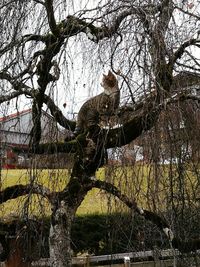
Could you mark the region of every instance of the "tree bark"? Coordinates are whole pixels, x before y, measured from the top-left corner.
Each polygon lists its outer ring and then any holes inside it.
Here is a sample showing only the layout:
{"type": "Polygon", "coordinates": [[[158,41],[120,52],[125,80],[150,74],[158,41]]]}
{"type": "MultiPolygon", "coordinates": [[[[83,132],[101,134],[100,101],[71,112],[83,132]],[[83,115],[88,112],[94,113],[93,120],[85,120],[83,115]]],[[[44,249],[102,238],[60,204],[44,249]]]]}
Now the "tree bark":
{"type": "Polygon", "coordinates": [[[72,264],[71,236],[71,228],[74,217],[78,208],[84,199],[88,191],[92,189],[93,185],[93,182],[85,177],[82,176],[78,179],[74,177],[71,177],[70,181],[65,189],[61,192],[56,193],[52,201],[52,218],[49,236],[49,247],[51,266],[54,267],[64,267],[71,266],[72,264]]]}
{"type": "Polygon", "coordinates": [[[68,204],[63,201],[61,201],[60,206],[59,208],[54,207],[55,211],[52,216],[52,220],[50,230],[49,238],[50,258],[51,266],[54,267],[65,267],[70,266],[72,265],[71,258],[72,260],[71,241],[71,227],[75,212],[75,209],[70,208],[68,204]]]}

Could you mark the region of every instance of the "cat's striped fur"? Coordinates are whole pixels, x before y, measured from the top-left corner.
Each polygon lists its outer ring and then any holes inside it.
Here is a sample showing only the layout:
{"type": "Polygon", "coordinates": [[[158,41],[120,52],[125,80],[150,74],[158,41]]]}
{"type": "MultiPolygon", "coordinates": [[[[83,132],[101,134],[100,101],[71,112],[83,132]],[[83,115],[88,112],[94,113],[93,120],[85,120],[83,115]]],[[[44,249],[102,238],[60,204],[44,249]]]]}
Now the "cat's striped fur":
{"type": "Polygon", "coordinates": [[[114,115],[119,105],[120,99],[120,92],[117,79],[114,74],[110,71],[109,71],[107,75],[103,74],[103,77],[101,85],[104,89],[104,91],[100,94],[91,98],[84,103],[80,109],[77,120],[76,128],[74,134],[77,135],[81,133],[86,131],[92,127],[99,124],[103,118],[108,117],[114,115]]]}

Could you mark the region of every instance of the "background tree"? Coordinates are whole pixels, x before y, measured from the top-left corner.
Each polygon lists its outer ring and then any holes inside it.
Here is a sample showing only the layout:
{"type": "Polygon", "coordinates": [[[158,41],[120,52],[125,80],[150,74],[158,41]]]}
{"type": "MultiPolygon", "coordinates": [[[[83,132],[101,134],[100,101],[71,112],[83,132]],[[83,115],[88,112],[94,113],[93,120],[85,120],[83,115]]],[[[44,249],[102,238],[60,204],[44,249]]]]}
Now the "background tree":
{"type": "MultiPolygon", "coordinates": [[[[94,178],[96,169],[105,165],[104,150],[110,148],[121,147],[131,142],[156,125],[160,128],[160,116],[172,103],[180,105],[188,99],[198,101],[199,95],[192,95],[188,87],[199,84],[200,79],[199,72],[199,1],[182,1],[178,4],[172,0],[156,1],[97,1],[94,6],[93,1],[77,3],[73,1],[67,3],[61,0],[52,0],[12,1],[6,0],[1,3],[0,9],[1,15],[1,45],[0,52],[1,62],[0,81],[1,91],[0,102],[2,106],[12,100],[23,96],[31,100],[33,119],[33,126],[31,133],[30,152],[39,154],[63,152],[76,154],[69,183],[61,192],[52,192],[47,188],[32,182],[28,185],[17,185],[1,191],[0,196],[0,203],[31,193],[38,194],[49,200],[52,210],[52,216],[49,240],[51,262],[52,266],[67,266],[71,264],[70,234],[72,222],[78,208],[89,191],[93,188],[102,189],[118,198],[134,211],[159,227],[167,236],[174,247],[181,249],[185,243],[171,233],[171,223],[156,213],[156,208],[152,211],[138,207],[134,197],[130,197],[111,183],[94,178]],[[89,132],[94,145],[83,135],[70,142],[47,144],[40,144],[41,132],[41,108],[46,105],[58,124],[70,131],[74,130],[75,122],[64,115],[58,106],[56,96],[65,92],[69,95],[74,83],[73,76],[79,75],[85,79],[87,88],[93,93],[93,84],[98,84],[98,78],[102,73],[103,68],[110,69],[120,77],[121,85],[122,105],[118,113],[118,127],[109,130],[97,127],[95,134],[89,132]],[[84,61],[85,70],[80,74],[80,70],[75,72],[74,64],[80,65],[84,61]]],[[[188,242],[188,250],[193,250],[199,247],[199,240],[188,242]]],[[[159,174],[155,168],[155,182],[159,174]]],[[[179,171],[179,182],[183,176],[179,171]]],[[[173,189],[173,181],[171,181],[171,193],[173,189]]],[[[153,162],[158,162],[158,157],[153,162]]]]}

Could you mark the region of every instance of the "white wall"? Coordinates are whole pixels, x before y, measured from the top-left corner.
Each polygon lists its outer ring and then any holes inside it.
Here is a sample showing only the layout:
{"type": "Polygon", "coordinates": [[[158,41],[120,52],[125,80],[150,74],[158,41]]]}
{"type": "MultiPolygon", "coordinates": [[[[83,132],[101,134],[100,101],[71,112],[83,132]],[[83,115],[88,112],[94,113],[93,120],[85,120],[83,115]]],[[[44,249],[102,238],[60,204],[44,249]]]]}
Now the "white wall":
{"type": "MultiPolygon", "coordinates": [[[[8,119],[0,123],[0,132],[1,130],[0,138],[0,142],[3,142],[13,144],[23,144],[28,145],[30,140],[30,136],[29,136],[33,125],[32,118],[32,113],[31,111],[27,111],[27,113],[23,113],[16,117],[8,119]]],[[[41,121],[42,135],[41,142],[53,141],[57,140],[58,132],[56,123],[51,116],[43,112],[41,121]]]]}

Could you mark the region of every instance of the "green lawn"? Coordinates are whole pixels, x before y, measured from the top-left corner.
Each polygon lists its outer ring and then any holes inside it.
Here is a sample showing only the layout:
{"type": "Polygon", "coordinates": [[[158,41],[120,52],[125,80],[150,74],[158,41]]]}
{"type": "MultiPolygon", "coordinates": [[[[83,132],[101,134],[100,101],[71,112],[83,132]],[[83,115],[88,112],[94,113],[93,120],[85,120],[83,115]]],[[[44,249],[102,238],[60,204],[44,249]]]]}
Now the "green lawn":
{"type": "MultiPolygon", "coordinates": [[[[49,188],[53,191],[60,191],[67,185],[68,181],[69,174],[67,170],[6,170],[2,170],[1,173],[0,186],[1,184],[1,190],[7,187],[18,184],[27,184],[33,181],[36,183],[41,184],[49,188]]],[[[26,196],[20,197],[16,199],[8,201],[4,204],[0,205],[0,218],[4,218],[5,220],[9,220],[17,216],[21,216],[26,210],[26,203],[30,203],[28,210],[30,214],[38,216],[47,216],[51,214],[50,207],[47,200],[42,198],[35,194],[31,196],[26,196]]],[[[105,213],[107,210],[107,198],[105,194],[97,189],[92,189],[88,194],[82,204],[78,210],[78,214],[105,213]]],[[[104,171],[102,168],[97,174],[97,178],[103,179],[104,175],[104,171]]]]}
{"type": "MultiPolygon", "coordinates": [[[[139,165],[134,167],[118,167],[107,169],[100,169],[96,174],[97,178],[101,179],[105,179],[109,182],[111,182],[121,189],[124,193],[128,194],[131,198],[136,200],[141,207],[155,210],[156,206],[164,210],[169,203],[170,196],[170,186],[173,186],[174,195],[179,194],[180,188],[175,178],[170,181],[169,176],[169,168],[163,165],[156,173],[152,166],[139,165]]],[[[54,191],[59,191],[63,189],[68,182],[69,172],[66,170],[33,170],[2,170],[1,175],[0,184],[1,190],[7,187],[18,184],[26,184],[32,181],[43,185],[54,191]]],[[[46,200],[37,195],[32,195],[30,196],[24,196],[14,200],[8,201],[4,204],[0,206],[0,217],[7,219],[22,215],[28,210],[29,213],[37,216],[46,216],[51,214],[49,203],[46,200]],[[28,202],[31,205],[27,205],[28,202]]],[[[112,197],[97,189],[93,189],[88,194],[78,210],[78,214],[105,213],[109,211],[115,210],[119,211],[124,210],[124,206],[118,201],[112,197]]],[[[192,195],[198,183],[197,179],[192,171],[187,171],[184,182],[186,185],[184,190],[186,195],[192,195]]],[[[177,177],[176,169],[174,169],[173,177],[177,177]]]]}

